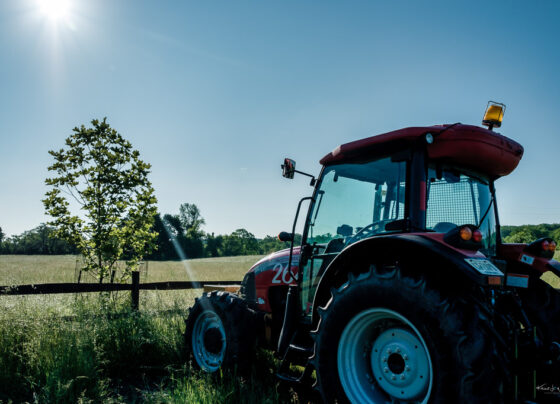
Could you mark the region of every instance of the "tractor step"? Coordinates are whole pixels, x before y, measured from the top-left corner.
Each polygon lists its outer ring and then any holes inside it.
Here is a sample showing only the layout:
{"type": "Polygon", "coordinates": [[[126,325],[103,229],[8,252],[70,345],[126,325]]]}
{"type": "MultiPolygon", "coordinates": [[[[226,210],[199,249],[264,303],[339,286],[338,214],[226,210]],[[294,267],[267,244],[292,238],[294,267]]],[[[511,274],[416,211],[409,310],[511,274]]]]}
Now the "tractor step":
{"type": "MultiPolygon", "coordinates": [[[[310,385],[311,376],[312,372],[312,366],[306,365],[304,369],[298,375],[293,371],[290,373],[278,371],[275,376],[282,381],[292,384],[305,385],[310,385]]],[[[288,370],[290,370],[289,367],[288,365],[288,370]]]]}
{"type": "Polygon", "coordinates": [[[288,352],[290,352],[294,354],[303,355],[307,357],[309,357],[313,352],[312,348],[308,347],[299,346],[294,344],[290,344],[288,348],[288,352]]]}
{"type": "Polygon", "coordinates": [[[290,344],[287,349],[282,359],[282,362],[279,368],[279,373],[285,367],[289,368],[290,365],[294,365],[303,366],[307,364],[309,358],[313,352],[312,348],[308,348],[306,347],[293,344],[290,344]]]}
{"type": "Polygon", "coordinates": [[[289,383],[304,384],[308,382],[312,372],[312,369],[309,365],[309,358],[313,352],[312,348],[310,348],[293,344],[290,344],[286,351],[276,374],[277,377],[281,380],[289,383]],[[305,366],[303,370],[296,370],[292,369],[292,366],[299,367],[305,366]]]}

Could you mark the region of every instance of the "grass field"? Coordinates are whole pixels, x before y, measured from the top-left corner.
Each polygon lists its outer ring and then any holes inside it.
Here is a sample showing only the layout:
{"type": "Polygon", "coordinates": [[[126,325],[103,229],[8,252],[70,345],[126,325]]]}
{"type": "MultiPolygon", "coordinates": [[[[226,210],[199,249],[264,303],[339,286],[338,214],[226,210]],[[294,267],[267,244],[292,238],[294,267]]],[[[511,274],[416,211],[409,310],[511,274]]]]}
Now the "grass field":
{"type": "MultiPolygon", "coordinates": [[[[279,389],[273,374],[277,361],[267,352],[259,352],[252,373],[242,377],[228,373],[210,377],[194,370],[185,360],[183,337],[185,317],[196,296],[201,294],[201,290],[187,291],[140,291],[140,313],[129,313],[129,292],[110,298],[97,293],[35,296],[0,296],[0,402],[57,402],[66,403],[85,402],[211,403],[230,402],[257,403],[302,402],[290,389],[279,389]],[[158,315],[158,311],[170,308],[177,309],[175,314],[158,315]],[[125,314],[112,319],[103,316],[108,313],[125,314]]],[[[185,280],[241,280],[244,274],[260,256],[190,260],[186,262],[149,262],[146,281],[185,280]]],[[[38,283],[74,282],[75,256],[0,256],[0,285],[38,283]]]]}
{"type": "MultiPolygon", "coordinates": [[[[151,282],[165,281],[202,280],[241,280],[245,272],[262,256],[242,256],[240,257],[225,257],[205,259],[194,259],[186,261],[149,261],[148,266],[148,278],[142,281],[151,282]]],[[[1,285],[32,283],[74,282],[76,262],[76,257],[72,255],[46,256],[36,255],[0,255],[0,281],[1,285]]]]}
{"type": "MultiPolygon", "coordinates": [[[[279,385],[273,374],[277,362],[269,352],[259,351],[251,374],[241,377],[228,372],[210,377],[195,371],[185,359],[183,338],[185,317],[196,296],[201,294],[200,290],[182,291],[140,291],[140,312],[130,313],[129,292],[110,297],[97,293],[73,295],[15,296],[0,296],[0,402],[73,403],[105,402],[192,403],[250,403],[309,402],[309,396],[303,392],[298,393],[279,385]],[[173,314],[162,315],[157,313],[170,308],[175,309],[173,314]],[[125,314],[112,319],[105,317],[106,313],[125,314]]],[[[244,274],[260,256],[192,260],[181,262],[149,262],[145,282],[172,280],[241,280],[244,274]]],[[[39,283],[74,282],[76,259],[72,256],[0,256],[0,285],[39,283]]],[[[545,275],[547,281],[556,287],[560,287],[559,279],[552,275],[545,275]]]]}
{"type": "MultiPolygon", "coordinates": [[[[147,269],[147,277],[142,277],[141,282],[182,281],[196,280],[207,281],[226,280],[241,281],[247,270],[262,256],[241,256],[204,259],[196,259],[185,261],[149,261],[147,269]]],[[[75,282],[76,257],[71,255],[49,256],[0,255],[0,285],[6,285],[75,282]]],[[[159,310],[178,306],[187,308],[192,305],[194,298],[200,294],[201,290],[178,290],[174,291],[140,291],[140,309],[145,310],[159,310]]],[[[35,302],[62,314],[70,314],[76,295],[20,296],[6,296],[1,299],[0,305],[18,305],[24,302],[35,302]]],[[[95,299],[97,294],[92,293],[80,295],[81,300],[95,299]]],[[[93,280],[84,275],[83,282],[92,282],[93,280]]],[[[121,293],[126,296],[130,293],[121,293]]]]}

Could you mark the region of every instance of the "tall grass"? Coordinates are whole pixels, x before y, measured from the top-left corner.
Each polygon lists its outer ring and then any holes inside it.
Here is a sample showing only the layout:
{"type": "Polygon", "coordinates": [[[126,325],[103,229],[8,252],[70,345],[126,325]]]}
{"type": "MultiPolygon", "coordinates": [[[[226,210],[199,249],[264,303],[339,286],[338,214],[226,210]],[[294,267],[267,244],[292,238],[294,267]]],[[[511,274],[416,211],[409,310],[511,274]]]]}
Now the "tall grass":
{"type": "MultiPolygon", "coordinates": [[[[77,295],[13,296],[0,296],[0,402],[72,403],[105,402],[250,403],[302,402],[304,398],[287,389],[279,388],[273,373],[277,363],[270,353],[260,351],[252,373],[242,377],[232,372],[211,376],[195,371],[186,358],[183,336],[187,310],[201,290],[160,292],[142,291],[140,295],[141,311],[130,312],[129,293],[109,296],[97,293],[77,295]],[[158,313],[171,308],[174,314],[162,315],[158,313]]],[[[0,284],[73,282],[75,258],[70,256],[51,257],[31,256],[0,256],[0,284]]],[[[260,257],[236,257],[216,260],[193,260],[188,262],[192,274],[199,280],[241,279],[244,273],[260,257]]],[[[150,263],[147,281],[178,280],[188,279],[182,262],[150,263]]]]}
{"type": "Polygon", "coordinates": [[[257,403],[298,402],[297,395],[285,389],[280,394],[273,373],[277,363],[270,353],[260,352],[252,373],[243,377],[230,372],[212,376],[195,371],[186,359],[183,337],[185,314],[158,316],[151,313],[131,312],[128,303],[100,297],[95,305],[92,299],[84,302],[76,301],[73,318],[61,317],[58,313],[41,309],[32,301],[0,313],[0,402],[70,403],[81,402],[125,402],[226,403],[230,402],[257,403]]]}
{"type": "Polygon", "coordinates": [[[167,365],[181,363],[182,353],[181,329],[184,319],[180,316],[163,317],[129,312],[128,305],[101,297],[97,307],[88,302],[84,305],[77,303],[72,320],[30,303],[0,312],[0,397],[3,401],[74,402],[81,400],[107,400],[119,385],[136,385],[154,371],[162,372],[167,365]]]}
{"type": "Polygon", "coordinates": [[[284,386],[280,386],[273,372],[277,364],[270,352],[260,351],[256,358],[254,367],[249,375],[240,376],[235,373],[222,373],[215,375],[193,374],[192,370],[184,369],[174,373],[160,389],[143,395],[147,403],[205,403],[209,404],[222,403],[267,404],[292,402],[293,403],[309,402],[311,395],[307,392],[296,392],[284,386]]]}

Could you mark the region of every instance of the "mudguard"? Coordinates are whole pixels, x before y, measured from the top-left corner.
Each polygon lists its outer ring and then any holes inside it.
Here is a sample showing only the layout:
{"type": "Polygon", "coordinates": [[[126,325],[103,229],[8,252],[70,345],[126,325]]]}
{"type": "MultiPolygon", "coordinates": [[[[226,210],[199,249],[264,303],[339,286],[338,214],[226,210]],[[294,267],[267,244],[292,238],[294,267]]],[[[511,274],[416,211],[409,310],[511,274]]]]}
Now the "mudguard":
{"type": "Polygon", "coordinates": [[[407,233],[378,236],[362,240],[345,248],[330,264],[326,269],[319,282],[313,304],[313,323],[317,322],[317,308],[325,305],[331,297],[331,288],[346,281],[349,272],[360,263],[366,262],[372,264],[384,258],[412,257],[418,256],[418,271],[429,272],[433,266],[445,267],[446,271],[439,276],[444,276],[451,282],[465,282],[465,279],[481,286],[489,286],[488,276],[503,278],[503,273],[493,266],[482,253],[454,248],[444,242],[442,233],[407,233]],[[476,269],[470,262],[478,263],[480,259],[491,268],[487,274],[484,269],[476,269]],[[496,272],[490,273],[494,267],[496,272]]]}

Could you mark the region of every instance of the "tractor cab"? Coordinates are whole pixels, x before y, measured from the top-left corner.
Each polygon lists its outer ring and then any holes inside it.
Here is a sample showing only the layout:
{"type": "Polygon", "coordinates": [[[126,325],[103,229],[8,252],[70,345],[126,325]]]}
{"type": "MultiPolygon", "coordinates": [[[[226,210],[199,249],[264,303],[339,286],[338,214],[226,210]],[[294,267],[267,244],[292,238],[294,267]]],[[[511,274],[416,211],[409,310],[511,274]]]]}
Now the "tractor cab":
{"type": "MultiPolygon", "coordinates": [[[[495,201],[494,180],[509,173],[518,165],[524,151],[521,145],[493,131],[470,125],[454,124],[437,126],[407,128],[341,145],[321,160],[323,168],[317,181],[306,220],[300,261],[302,309],[307,317],[311,314],[316,289],[326,270],[342,251],[366,239],[409,233],[435,239],[454,249],[491,258],[496,257],[499,238],[497,208],[495,201]]],[[[295,169],[295,162],[290,160],[283,166],[295,169]]]]}

